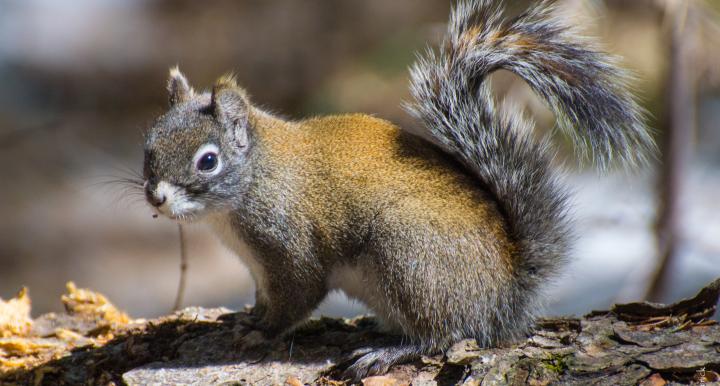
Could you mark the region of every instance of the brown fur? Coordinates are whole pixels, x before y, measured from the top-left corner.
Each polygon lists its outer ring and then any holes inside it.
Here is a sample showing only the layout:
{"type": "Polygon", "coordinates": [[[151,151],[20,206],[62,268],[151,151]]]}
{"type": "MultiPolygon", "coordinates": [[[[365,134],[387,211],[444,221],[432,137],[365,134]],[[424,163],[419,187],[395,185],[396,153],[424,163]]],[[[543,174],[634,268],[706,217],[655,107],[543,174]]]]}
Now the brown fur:
{"type": "MultiPolygon", "coordinates": [[[[362,114],[322,117],[290,124],[261,113],[254,123],[258,144],[267,151],[267,159],[277,162],[279,168],[302,169],[302,175],[295,180],[306,194],[299,209],[313,218],[322,219],[318,224],[323,234],[334,235],[333,230],[342,229],[349,210],[376,210],[380,207],[403,207],[403,211],[397,214],[397,221],[418,224],[429,224],[449,236],[463,236],[469,232],[478,233],[479,238],[472,240],[475,245],[494,245],[497,258],[507,266],[502,271],[511,272],[511,245],[504,228],[504,221],[495,203],[472,176],[458,163],[428,143],[401,130],[390,122],[362,114]],[[350,208],[361,203],[360,208],[350,208]]],[[[478,253],[468,259],[477,259],[478,253]]]]}
{"type": "MultiPolygon", "coordinates": [[[[360,114],[317,118],[291,124],[260,113],[251,118],[250,126],[254,128],[256,144],[267,163],[266,167],[280,173],[273,185],[293,187],[291,215],[300,224],[306,219],[312,222],[313,236],[322,245],[324,270],[329,271],[338,264],[358,264],[372,271],[375,265],[354,261],[373,242],[367,238],[391,237],[378,242],[397,246],[396,253],[411,253],[419,264],[412,273],[405,267],[386,267],[391,271],[433,278],[430,287],[409,289],[417,298],[400,297],[384,311],[391,314],[393,306],[401,309],[408,308],[408,301],[415,302],[405,315],[417,315],[416,320],[406,320],[400,323],[405,333],[437,340],[437,315],[443,315],[448,307],[460,311],[467,303],[466,298],[485,299],[489,294],[481,292],[487,286],[499,290],[513,283],[515,249],[508,237],[504,220],[494,201],[477,181],[456,161],[430,144],[401,130],[387,121],[360,114]],[[416,245],[404,244],[403,235],[421,239],[424,250],[418,251],[416,245]],[[481,281],[485,286],[451,286],[448,282],[481,281]],[[360,239],[348,243],[348,229],[359,228],[360,239]],[[363,229],[383,234],[363,237],[363,229]],[[447,303],[438,303],[436,299],[446,299],[447,303]],[[357,249],[348,251],[348,244],[357,249]]],[[[407,280],[393,272],[366,272],[383,280],[407,280]]],[[[391,322],[398,316],[380,315],[391,322]]],[[[443,347],[450,342],[436,342],[443,347]]]]}

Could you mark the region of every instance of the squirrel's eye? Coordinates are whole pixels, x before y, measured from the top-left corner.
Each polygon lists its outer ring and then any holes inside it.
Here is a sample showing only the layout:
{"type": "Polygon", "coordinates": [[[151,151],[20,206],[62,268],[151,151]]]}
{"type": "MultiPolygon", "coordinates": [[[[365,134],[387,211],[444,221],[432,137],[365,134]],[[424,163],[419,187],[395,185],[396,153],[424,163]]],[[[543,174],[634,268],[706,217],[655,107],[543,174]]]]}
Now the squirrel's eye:
{"type": "Polygon", "coordinates": [[[222,159],[219,155],[220,151],[218,146],[209,142],[208,144],[202,145],[196,152],[193,158],[192,165],[198,173],[200,173],[206,177],[216,175],[221,172],[223,165],[222,159]]]}
{"type": "Polygon", "coordinates": [[[218,161],[218,155],[213,152],[207,152],[202,155],[198,160],[196,166],[198,170],[208,172],[206,171],[211,171],[217,167],[218,161]]]}

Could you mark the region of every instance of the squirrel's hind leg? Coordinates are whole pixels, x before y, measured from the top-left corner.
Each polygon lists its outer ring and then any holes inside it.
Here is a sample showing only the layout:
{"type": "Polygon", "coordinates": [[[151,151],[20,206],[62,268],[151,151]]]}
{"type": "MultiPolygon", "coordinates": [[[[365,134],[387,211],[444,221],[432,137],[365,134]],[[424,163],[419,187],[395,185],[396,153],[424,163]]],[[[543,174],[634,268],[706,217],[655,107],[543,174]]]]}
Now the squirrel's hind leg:
{"type": "Polygon", "coordinates": [[[350,380],[351,383],[360,383],[363,378],[374,375],[386,373],[390,367],[397,364],[409,362],[420,358],[424,351],[420,345],[404,344],[404,345],[376,348],[360,356],[348,367],[344,371],[341,378],[345,380],[350,380]]]}

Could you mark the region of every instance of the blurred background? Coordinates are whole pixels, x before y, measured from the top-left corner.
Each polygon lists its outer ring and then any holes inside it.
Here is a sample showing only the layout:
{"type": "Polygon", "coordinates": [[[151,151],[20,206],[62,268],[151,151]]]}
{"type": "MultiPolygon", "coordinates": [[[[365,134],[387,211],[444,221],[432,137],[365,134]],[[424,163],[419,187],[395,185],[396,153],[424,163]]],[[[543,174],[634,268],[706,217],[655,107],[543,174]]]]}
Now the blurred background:
{"type": "MultiPolygon", "coordinates": [[[[36,314],[60,309],[59,297],[67,280],[100,291],[136,318],[168,313],[175,297],[179,273],[179,244],[176,224],[153,217],[143,200],[106,181],[142,170],[143,131],[167,106],[165,84],[168,67],[178,64],[197,89],[208,88],[220,74],[233,70],[257,103],[287,118],[339,112],[367,112],[409,127],[417,124],[399,106],[408,97],[407,71],[416,51],[441,41],[451,1],[441,0],[230,1],[92,0],[0,0],[0,297],[7,299],[23,286],[29,286],[36,314]]],[[[571,170],[567,179],[574,192],[577,240],[572,263],[550,290],[549,313],[584,313],[609,306],[613,302],[650,298],[668,301],[689,295],[720,274],[720,23],[720,1],[647,0],[559,0],[559,10],[589,35],[598,36],[606,50],[622,57],[621,63],[636,74],[633,86],[648,112],[663,153],[651,167],[635,173],[612,172],[605,176],[564,162],[571,170]]],[[[189,265],[185,305],[238,307],[253,302],[253,284],[244,266],[201,226],[186,227],[189,265]]],[[[553,129],[553,116],[517,77],[501,71],[491,77],[498,99],[527,112],[541,132],[553,129]]],[[[317,312],[337,316],[365,312],[360,306],[335,293],[317,312]]],[[[566,159],[573,154],[560,137],[558,147],[566,159]]],[[[512,1],[510,13],[527,7],[526,1],[512,1]]]]}

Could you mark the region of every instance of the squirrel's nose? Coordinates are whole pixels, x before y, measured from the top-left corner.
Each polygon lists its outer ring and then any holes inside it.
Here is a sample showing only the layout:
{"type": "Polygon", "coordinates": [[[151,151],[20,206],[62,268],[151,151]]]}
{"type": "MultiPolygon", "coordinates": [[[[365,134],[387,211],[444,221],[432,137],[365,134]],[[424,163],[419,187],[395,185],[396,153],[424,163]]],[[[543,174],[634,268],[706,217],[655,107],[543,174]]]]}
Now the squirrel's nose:
{"type": "Polygon", "coordinates": [[[150,204],[156,207],[159,207],[163,205],[166,201],[166,196],[163,194],[157,196],[153,193],[149,193],[147,198],[150,204]]]}
{"type": "Polygon", "coordinates": [[[147,183],[146,186],[145,193],[147,201],[154,207],[160,207],[166,202],[167,198],[165,194],[156,191],[157,186],[155,184],[147,183]]]}

